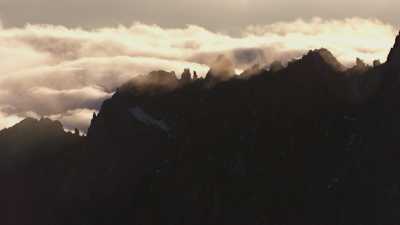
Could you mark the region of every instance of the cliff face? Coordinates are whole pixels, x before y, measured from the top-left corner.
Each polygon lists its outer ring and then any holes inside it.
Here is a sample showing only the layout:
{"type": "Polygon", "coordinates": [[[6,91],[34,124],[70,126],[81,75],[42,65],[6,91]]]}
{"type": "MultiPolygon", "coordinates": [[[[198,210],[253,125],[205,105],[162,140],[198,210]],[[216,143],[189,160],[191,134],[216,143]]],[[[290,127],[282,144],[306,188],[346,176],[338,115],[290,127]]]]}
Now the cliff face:
{"type": "MultiPolygon", "coordinates": [[[[400,85],[396,82],[400,72],[395,65],[399,58],[398,38],[387,63],[369,68],[359,61],[355,68],[347,70],[325,49],[311,51],[302,58],[292,62],[285,68],[266,70],[254,70],[251,75],[233,76],[229,74],[222,79],[211,78],[180,81],[171,73],[156,71],[145,77],[139,77],[120,88],[111,99],[105,101],[98,115],[94,115],[86,138],[65,134],[58,123],[49,122],[39,127],[53,127],[43,136],[51,139],[49,146],[55,151],[45,151],[39,163],[51,162],[43,176],[28,173],[23,169],[21,174],[53,181],[39,183],[28,196],[35,196],[39,199],[43,190],[48,190],[49,196],[43,204],[35,204],[38,216],[31,220],[38,224],[205,224],[394,224],[399,221],[400,178],[395,171],[399,169],[400,126],[398,97],[400,93],[400,85]],[[70,144],[74,144],[73,151],[59,148],[70,144]],[[64,142],[58,142],[59,135],[64,142]]],[[[26,139],[25,133],[18,131],[28,121],[0,133],[0,144],[5,134],[26,139]]],[[[27,134],[39,129],[30,124],[27,134]]],[[[28,214],[29,205],[22,211],[28,214]]],[[[30,146],[21,152],[31,151],[30,146]]],[[[43,137],[34,137],[35,142],[43,137]]],[[[9,143],[19,142],[14,138],[9,143]]]]}

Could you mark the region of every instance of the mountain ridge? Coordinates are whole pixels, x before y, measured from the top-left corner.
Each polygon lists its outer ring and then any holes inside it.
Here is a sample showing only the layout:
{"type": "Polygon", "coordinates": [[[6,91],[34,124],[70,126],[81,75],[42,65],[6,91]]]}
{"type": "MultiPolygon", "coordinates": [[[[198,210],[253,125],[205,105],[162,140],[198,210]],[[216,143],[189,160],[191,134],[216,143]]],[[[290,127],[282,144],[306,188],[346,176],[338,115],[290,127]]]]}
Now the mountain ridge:
{"type": "Polygon", "coordinates": [[[20,200],[15,206],[6,208],[9,224],[79,224],[100,225],[117,224],[224,224],[231,225],[254,224],[393,224],[400,220],[397,210],[400,206],[399,176],[393,171],[399,170],[400,120],[396,116],[400,111],[397,99],[400,94],[399,69],[396,64],[400,56],[400,33],[386,63],[369,68],[358,59],[355,68],[345,69],[327,49],[312,50],[299,59],[291,62],[284,68],[261,69],[256,67],[241,75],[234,75],[228,62],[221,58],[216,65],[227,64],[229,68],[219,68],[223,73],[221,78],[212,68],[208,78],[196,78],[187,69],[179,80],[173,72],[157,71],[135,78],[119,88],[111,98],[104,101],[98,114],[94,113],[87,135],[83,137],[63,131],[59,123],[45,119],[41,120],[27,119],[14,127],[0,132],[0,146],[6,146],[1,134],[23,129],[23,136],[13,139],[8,143],[16,143],[30,134],[34,144],[42,138],[37,125],[47,131],[44,144],[39,142],[36,155],[25,159],[12,173],[0,171],[13,181],[3,187],[6,193],[12,193],[7,202],[10,206],[15,198],[20,200]],[[16,212],[33,216],[29,217],[9,216],[16,212]],[[22,191],[12,189],[25,180],[22,191]],[[35,199],[20,199],[21,192],[35,199]]]}

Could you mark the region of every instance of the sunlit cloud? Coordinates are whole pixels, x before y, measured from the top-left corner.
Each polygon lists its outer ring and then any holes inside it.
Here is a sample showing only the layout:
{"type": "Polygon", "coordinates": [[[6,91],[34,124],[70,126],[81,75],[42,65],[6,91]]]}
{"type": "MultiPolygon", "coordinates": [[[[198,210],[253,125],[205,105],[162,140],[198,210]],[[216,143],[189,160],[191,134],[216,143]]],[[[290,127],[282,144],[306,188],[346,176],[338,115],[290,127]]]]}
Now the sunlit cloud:
{"type": "Polygon", "coordinates": [[[155,25],[135,23],[131,26],[106,27],[92,30],[49,25],[27,25],[22,28],[5,28],[0,25],[0,95],[0,129],[14,124],[25,116],[34,115],[39,117],[44,116],[61,120],[68,129],[78,128],[85,130],[93,112],[98,111],[103,100],[109,98],[118,87],[135,76],[148,73],[153,70],[175,71],[179,76],[186,67],[197,71],[199,75],[204,76],[217,57],[223,54],[232,62],[237,72],[255,64],[268,65],[276,60],[286,62],[303,54],[310,49],[326,47],[345,65],[350,65],[359,57],[369,63],[376,59],[384,61],[397,32],[393,26],[374,19],[353,18],[340,20],[324,20],[315,18],[310,20],[303,20],[245,27],[239,37],[211,31],[197,25],[189,25],[184,28],[168,29],[155,25]]]}
{"type": "Polygon", "coordinates": [[[9,127],[23,120],[23,118],[16,115],[9,115],[0,111],[0,127],[5,128],[9,127]]]}
{"type": "Polygon", "coordinates": [[[75,110],[70,110],[59,114],[52,115],[51,114],[50,119],[57,120],[61,122],[66,130],[72,131],[76,128],[78,128],[85,132],[87,127],[89,127],[91,119],[92,119],[93,113],[97,113],[97,110],[89,109],[73,109],[75,110]]]}

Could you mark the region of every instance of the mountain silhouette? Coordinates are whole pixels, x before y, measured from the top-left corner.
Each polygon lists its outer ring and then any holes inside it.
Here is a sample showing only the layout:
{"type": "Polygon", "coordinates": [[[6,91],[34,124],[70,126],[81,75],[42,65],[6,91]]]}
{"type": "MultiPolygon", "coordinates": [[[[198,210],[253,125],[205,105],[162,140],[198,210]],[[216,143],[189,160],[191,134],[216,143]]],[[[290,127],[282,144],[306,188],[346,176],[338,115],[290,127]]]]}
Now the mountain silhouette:
{"type": "Polygon", "coordinates": [[[64,132],[60,123],[44,119],[40,120],[28,119],[0,133],[2,175],[7,182],[2,188],[4,224],[88,224],[92,225],[155,224],[219,224],[233,225],[258,224],[396,224],[400,219],[400,178],[398,174],[400,155],[400,105],[398,101],[400,94],[400,33],[386,63],[368,66],[358,58],[354,67],[347,69],[326,49],[312,50],[284,67],[277,62],[268,69],[255,65],[236,77],[229,60],[220,56],[206,78],[195,78],[188,69],[179,80],[174,72],[154,71],[148,75],[136,77],[119,88],[113,96],[104,102],[98,114],[94,114],[86,136],[64,132]]]}
{"type": "Polygon", "coordinates": [[[399,34],[396,38],[394,46],[393,46],[388,55],[387,59],[387,63],[389,64],[396,63],[398,64],[398,60],[400,57],[400,31],[399,34]]]}

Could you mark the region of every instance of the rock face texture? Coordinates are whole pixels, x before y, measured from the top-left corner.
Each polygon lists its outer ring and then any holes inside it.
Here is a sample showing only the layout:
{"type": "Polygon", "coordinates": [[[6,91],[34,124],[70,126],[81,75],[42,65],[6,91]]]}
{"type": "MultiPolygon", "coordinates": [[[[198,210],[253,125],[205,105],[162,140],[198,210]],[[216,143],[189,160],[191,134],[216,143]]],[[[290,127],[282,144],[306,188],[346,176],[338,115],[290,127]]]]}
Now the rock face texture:
{"type": "Polygon", "coordinates": [[[114,96],[104,102],[98,115],[94,114],[87,136],[65,133],[58,122],[27,119],[14,127],[0,132],[2,176],[11,182],[3,187],[1,194],[7,205],[0,205],[6,213],[4,224],[88,224],[92,225],[155,224],[224,224],[228,225],[269,224],[395,224],[400,220],[400,177],[397,172],[400,168],[400,106],[398,99],[400,95],[399,72],[400,36],[385,63],[369,67],[359,60],[355,67],[346,70],[327,49],[312,50],[300,59],[290,62],[287,67],[272,67],[268,70],[256,68],[250,77],[234,76],[231,69],[220,68],[224,73],[224,79],[215,79],[215,70],[211,70],[210,78],[181,82],[173,73],[158,71],[134,79],[118,89],[114,96]]]}

